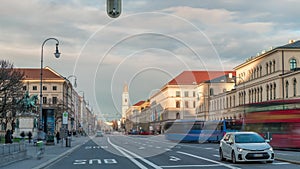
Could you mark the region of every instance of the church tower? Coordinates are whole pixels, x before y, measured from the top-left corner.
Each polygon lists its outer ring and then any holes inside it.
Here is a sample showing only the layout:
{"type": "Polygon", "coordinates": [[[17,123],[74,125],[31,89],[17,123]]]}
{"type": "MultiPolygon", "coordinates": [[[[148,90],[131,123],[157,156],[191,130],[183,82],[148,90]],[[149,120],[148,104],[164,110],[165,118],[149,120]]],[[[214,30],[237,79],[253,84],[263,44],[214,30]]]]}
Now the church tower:
{"type": "Polygon", "coordinates": [[[122,97],[122,118],[125,118],[126,116],[126,112],[129,107],[129,96],[128,89],[128,85],[125,83],[123,90],[122,97]]]}

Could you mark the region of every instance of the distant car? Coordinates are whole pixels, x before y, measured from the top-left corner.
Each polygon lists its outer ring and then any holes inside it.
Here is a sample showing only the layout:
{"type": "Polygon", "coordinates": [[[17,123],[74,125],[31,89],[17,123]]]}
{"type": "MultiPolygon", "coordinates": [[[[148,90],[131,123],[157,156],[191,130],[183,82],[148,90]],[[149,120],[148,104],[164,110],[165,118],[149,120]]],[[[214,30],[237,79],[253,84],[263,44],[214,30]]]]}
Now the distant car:
{"type": "Polygon", "coordinates": [[[103,135],[102,131],[97,131],[96,136],[97,137],[103,137],[103,135]]]}
{"type": "Polygon", "coordinates": [[[133,129],[129,131],[128,134],[131,135],[138,135],[139,134],[137,130],[133,129]]]}
{"type": "Polygon", "coordinates": [[[220,142],[219,151],[220,156],[220,160],[223,161],[227,159],[232,160],[233,164],[234,163],[245,161],[264,161],[268,163],[272,163],[274,160],[274,155],[273,148],[268,144],[268,140],[264,140],[264,138],[258,134],[254,132],[230,132],[225,134],[223,138],[220,142]]]}

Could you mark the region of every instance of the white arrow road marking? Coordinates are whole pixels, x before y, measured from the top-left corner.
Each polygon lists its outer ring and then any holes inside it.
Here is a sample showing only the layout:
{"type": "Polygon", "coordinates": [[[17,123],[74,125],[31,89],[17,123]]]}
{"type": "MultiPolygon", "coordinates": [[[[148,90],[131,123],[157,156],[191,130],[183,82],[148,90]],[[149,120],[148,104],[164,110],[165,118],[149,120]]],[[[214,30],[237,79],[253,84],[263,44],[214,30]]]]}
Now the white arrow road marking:
{"type": "Polygon", "coordinates": [[[180,161],[181,159],[174,156],[170,156],[170,159],[168,160],[173,161],[180,161]]]}

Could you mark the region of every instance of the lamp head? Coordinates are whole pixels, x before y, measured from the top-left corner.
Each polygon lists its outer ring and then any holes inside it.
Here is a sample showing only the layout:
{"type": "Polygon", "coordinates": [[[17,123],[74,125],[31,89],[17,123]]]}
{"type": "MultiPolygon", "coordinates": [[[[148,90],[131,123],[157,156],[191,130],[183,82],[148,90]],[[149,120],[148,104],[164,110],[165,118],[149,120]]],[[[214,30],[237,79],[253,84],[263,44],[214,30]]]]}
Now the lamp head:
{"type": "Polygon", "coordinates": [[[60,57],[60,53],[58,49],[58,42],[56,45],[56,50],[54,54],[56,58],[59,58],[60,57]]]}

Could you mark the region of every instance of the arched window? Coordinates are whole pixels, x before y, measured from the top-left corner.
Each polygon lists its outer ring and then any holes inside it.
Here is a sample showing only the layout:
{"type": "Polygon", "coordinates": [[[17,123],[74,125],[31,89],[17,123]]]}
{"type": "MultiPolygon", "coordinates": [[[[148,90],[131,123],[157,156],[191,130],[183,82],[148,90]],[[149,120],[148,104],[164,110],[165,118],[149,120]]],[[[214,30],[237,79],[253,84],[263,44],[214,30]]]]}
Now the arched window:
{"type": "Polygon", "coordinates": [[[288,98],[288,90],[289,84],[287,80],[286,82],[286,86],[285,84],[286,90],[286,98],[288,98]]]}
{"type": "Polygon", "coordinates": [[[272,92],[273,88],[272,84],[270,84],[270,99],[271,101],[273,97],[272,96],[272,92]]]}
{"type": "Polygon", "coordinates": [[[297,80],[295,78],[293,81],[293,95],[295,98],[296,94],[297,90],[296,92],[297,80]]]}
{"type": "Polygon", "coordinates": [[[275,60],[273,60],[273,72],[275,72],[275,60]]]}
{"type": "Polygon", "coordinates": [[[269,66],[267,62],[266,65],[266,74],[268,74],[269,66]]]}
{"type": "Polygon", "coordinates": [[[276,83],[274,83],[273,86],[273,92],[274,94],[273,95],[275,101],[276,98],[276,83]]]}
{"type": "Polygon", "coordinates": [[[260,66],[260,78],[262,75],[262,66],[260,66]]]}
{"type": "Polygon", "coordinates": [[[295,60],[294,58],[290,60],[290,70],[293,70],[297,68],[297,64],[296,59],[295,60]]]}
{"type": "Polygon", "coordinates": [[[233,107],[235,107],[235,94],[233,97],[233,107]]]}
{"type": "Polygon", "coordinates": [[[180,113],[176,113],[176,119],[180,119],[180,113]]]}
{"type": "Polygon", "coordinates": [[[272,72],[272,62],[270,60],[269,64],[269,68],[271,74],[272,72]]]}
{"type": "Polygon", "coordinates": [[[260,100],[262,103],[262,97],[263,93],[262,95],[263,91],[263,89],[264,88],[260,87],[260,100]]]}
{"type": "Polygon", "coordinates": [[[266,88],[266,99],[268,102],[269,98],[269,85],[267,85],[266,88]]]}

